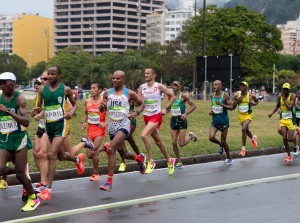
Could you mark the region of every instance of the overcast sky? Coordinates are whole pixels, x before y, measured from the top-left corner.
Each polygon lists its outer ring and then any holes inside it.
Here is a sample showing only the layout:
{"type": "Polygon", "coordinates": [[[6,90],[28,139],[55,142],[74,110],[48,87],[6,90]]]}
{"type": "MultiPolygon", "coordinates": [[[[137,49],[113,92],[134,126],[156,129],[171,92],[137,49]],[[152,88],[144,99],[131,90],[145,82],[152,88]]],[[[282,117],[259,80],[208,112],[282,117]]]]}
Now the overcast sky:
{"type": "Polygon", "coordinates": [[[1,0],[0,15],[15,14],[19,14],[23,13],[34,14],[38,13],[40,16],[48,18],[53,18],[53,16],[54,0],[1,0]]]}

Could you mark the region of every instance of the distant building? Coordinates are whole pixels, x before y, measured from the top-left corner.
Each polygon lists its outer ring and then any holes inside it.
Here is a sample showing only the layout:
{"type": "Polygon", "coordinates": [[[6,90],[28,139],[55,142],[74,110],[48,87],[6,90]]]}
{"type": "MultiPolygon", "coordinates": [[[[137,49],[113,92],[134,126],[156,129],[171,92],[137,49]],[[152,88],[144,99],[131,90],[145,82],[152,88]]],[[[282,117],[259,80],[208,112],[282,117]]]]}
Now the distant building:
{"type": "Polygon", "coordinates": [[[287,24],[277,25],[277,28],[282,32],[281,37],[281,38],[283,45],[283,50],[279,52],[282,54],[287,54],[296,55],[300,54],[300,14],[299,17],[296,21],[288,21],[287,24]]]}
{"type": "Polygon", "coordinates": [[[78,46],[95,55],[99,55],[105,52],[123,52],[127,49],[137,49],[146,43],[146,15],[151,13],[158,9],[164,9],[165,0],[79,0],[54,0],[54,17],[55,21],[54,40],[54,48],[55,52],[68,46],[78,46]]]}
{"type": "Polygon", "coordinates": [[[191,9],[182,9],[184,10],[168,11],[165,17],[165,44],[169,44],[169,42],[177,37],[183,30],[183,28],[188,20],[194,16],[194,11],[191,9]]]}
{"type": "Polygon", "coordinates": [[[169,44],[171,40],[173,40],[182,32],[186,22],[194,16],[194,10],[191,8],[187,9],[175,10],[170,11],[166,10],[155,11],[154,13],[147,15],[147,43],[159,42],[162,44],[169,44]]]}
{"type": "Polygon", "coordinates": [[[154,43],[159,43],[162,45],[166,44],[165,43],[165,15],[167,11],[168,10],[163,9],[163,10],[156,11],[153,13],[146,16],[146,42],[147,44],[154,43]]]}
{"type": "Polygon", "coordinates": [[[0,52],[5,52],[11,54],[15,54],[23,58],[27,63],[29,67],[34,65],[40,61],[48,61],[53,55],[53,19],[45,18],[38,15],[24,14],[19,15],[0,15],[0,52]]]}

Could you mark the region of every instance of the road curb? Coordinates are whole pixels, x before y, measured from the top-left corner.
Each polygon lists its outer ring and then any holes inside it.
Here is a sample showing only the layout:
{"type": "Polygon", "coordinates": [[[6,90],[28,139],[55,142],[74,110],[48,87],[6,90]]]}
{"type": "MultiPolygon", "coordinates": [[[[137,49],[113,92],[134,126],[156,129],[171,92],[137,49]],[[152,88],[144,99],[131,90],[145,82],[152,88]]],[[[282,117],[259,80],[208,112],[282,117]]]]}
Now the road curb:
{"type": "MultiPolygon", "coordinates": [[[[213,154],[209,154],[205,155],[200,155],[182,158],[182,162],[186,165],[198,164],[203,163],[209,162],[220,161],[225,159],[225,155],[213,154]]],[[[90,167],[86,168],[84,174],[80,175],[77,174],[77,169],[57,170],[55,176],[55,180],[61,180],[78,178],[91,176],[93,169],[90,167]]],[[[255,149],[247,150],[245,157],[251,157],[256,156],[276,154],[284,152],[284,150],[280,147],[272,147],[274,148],[269,148],[255,149]]],[[[134,161],[126,164],[126,172],[138,171],[139,170],[137,165],[134,161]]],[[[40,176],[39,172],[33,172],[29,174],[34,184],[40,181],[40,176]]],[[[9,185],[16,185],[20,184],[14,175],[9,175],[7,179],[9,185]]],[[[167,164],[165,160],[155,160],[156,164],[156,169],[163,168],[167,167],[167,164]]],[[[99,166],[99,175],[107,175],[107,166],[99,166]]],[[[232,158],[234,159],[238,158],[241,159],[244,157],[239,156],[239,152],[234,150],[231,154],[232,158]]],[[[115,173],[118,174],[118,165],[115,173]]]]}

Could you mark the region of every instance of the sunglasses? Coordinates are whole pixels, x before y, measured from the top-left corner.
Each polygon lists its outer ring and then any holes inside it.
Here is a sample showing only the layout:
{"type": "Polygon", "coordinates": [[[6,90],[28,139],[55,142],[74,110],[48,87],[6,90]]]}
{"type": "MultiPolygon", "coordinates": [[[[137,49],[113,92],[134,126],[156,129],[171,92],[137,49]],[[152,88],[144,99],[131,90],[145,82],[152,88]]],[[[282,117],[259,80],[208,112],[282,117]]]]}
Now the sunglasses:
{"type": "Polygon", "coordinates": [[[40,82],[36,82],[33,84],[37,85],[41,85],[41,83],[40,82]]]}
{"type": "Polygon", "coordinates": [[[50,79],[47,78],[42,78],[40,79],[46,81],[50,79]]]}
{"type": "Polygon", "coordinates": [[[180,86],[176,83],[172,83],[172,86],[180,86]]]}

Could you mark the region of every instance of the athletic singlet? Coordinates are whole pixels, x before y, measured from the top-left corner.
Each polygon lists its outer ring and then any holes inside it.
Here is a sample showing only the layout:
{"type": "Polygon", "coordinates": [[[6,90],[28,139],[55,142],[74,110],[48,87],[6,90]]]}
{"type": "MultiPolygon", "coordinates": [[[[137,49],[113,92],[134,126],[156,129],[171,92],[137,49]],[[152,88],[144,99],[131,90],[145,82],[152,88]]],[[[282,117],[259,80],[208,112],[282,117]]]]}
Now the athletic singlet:
{"type": "MultiPolygon", "coordinates": [[[[280,107],[281,105],[280,119],[293,119],[293,109],[289,110],[287,108],[285,105],[285,103],[283,101],[282,97],[280,97],[280,107]]],[[[287,104],[290,104],[290,102],[292,94],[290,92],[289,95],[286,101],[287,104]]]]}
{"type": "Polygon", "coordinates": [[[130,132],[130,121],[128,118],[129,112],[129,108],[130,106],[128,100],[128,89],[126,88],[123,89],[123,94],[121,95],[114,95],[114,88],[110,88],[108,98],[107,104],[109,121],[108,122],[108,130],[110,135],[115,135],[118,130],[123,128],[130,132]]]}
{"type": "Polygon", "coordinates": [[[99,125],[101,121],[102,122],[105,122],[106,114],[106,112],[100,112],[99,107],[101,103],[102,100],[101,99],[96,102],[93,102],[92,98],[87,99],[86,110],[88,117],[88,123],[91,124],[99,125]]]}
{"type": "MultiPolygon", "coordinates": [[[[16,132],[21,132],[26,130],[26,127],[23,126],[19,124],[8,114],[6,112],[0,111],[0,133],[3,134],[8,134],[16,132]]],[[[19,114],[17,103],[17,99],[20,94],[19,92],[15,92],[12,98],[7,102],[5,100],[5,95],[3,94],[1,95],[0,100],[0,104],[3,104],[5,107],[10,109],[17,114],[19,114]]]]}
{"type": "Polygon", "coordinates": [[[181,91],[179,95],[173,103],[171,107],[171,115],[174,116],[179,116],[185,113],[186,109],[186,107],[182,100],[182,93],[181,91]]]}
{"type": "Polygon", "coordinates": [[[142,96],[143,94],[145,109],[144,107],[143,115],[150,116],[161,113],[161,95],[158,87],[158,83],[156,81],[153,86],[149,88],[146,83],[142,85],[142,96]]]}
{"type": "MultiPolygon", "coordinates": [[[[252,107],[250,103],[250,94],[248,91],[247,94],[245,97],[243,97],[242,101],[238,103],[238,112],[242,114],[251,114],[252,112],[252,107]]],[[[238,99],[241,95],[241,94],[240,92],[238,95],[238,99]]]]}
{"type": "Polygon", "coordinates": [[[67,104],[65,99],[64,88],[65,87],[63,84],[59,84],[58,88],[54,91],[50,91],[48,83],[47,85],[45,85],[42,93],[44,106],[44,114],[46,123],[57,122],[65,121],[64,120],[64,111],[66,110],[67,104]]]}
{"type": "Polygon", "coordinates": [[[217,100],[218,101],[222,104],[224,104],[225,103],[224,94],[226,92],[222,91],[221,96],[222,97],[216,97],[216,93],[214,92],[211,102],[212,109],[213,113],[212,117],[213,121],[219,121],[219,120],[224,118],[228,119],[228,114],[226,109],[225,109],[221,106],[216,104],[217,100]]]}

